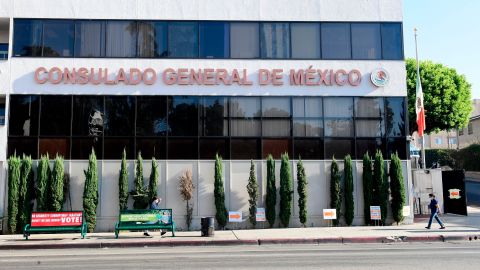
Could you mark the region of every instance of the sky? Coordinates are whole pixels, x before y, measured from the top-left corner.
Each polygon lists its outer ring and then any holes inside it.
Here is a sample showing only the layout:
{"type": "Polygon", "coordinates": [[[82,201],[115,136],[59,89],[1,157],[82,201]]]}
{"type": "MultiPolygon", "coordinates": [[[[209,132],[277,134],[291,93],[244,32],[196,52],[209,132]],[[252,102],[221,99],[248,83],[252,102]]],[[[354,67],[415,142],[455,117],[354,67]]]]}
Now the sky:
{"type": "Polygon", "coordinates": [[[404,19],[403,23],[404,29],[405,56],[408,58],[415,58],[415,51],[414,28],[418,28],[418,34],[417,38],[419,55],[419,60],[430,60],[456,69],[458,73],[465,75],[468,81],[472,86],[472,98],[480,99],[480,1],[476,0],[403,0],[404,6],[404,19]]]}

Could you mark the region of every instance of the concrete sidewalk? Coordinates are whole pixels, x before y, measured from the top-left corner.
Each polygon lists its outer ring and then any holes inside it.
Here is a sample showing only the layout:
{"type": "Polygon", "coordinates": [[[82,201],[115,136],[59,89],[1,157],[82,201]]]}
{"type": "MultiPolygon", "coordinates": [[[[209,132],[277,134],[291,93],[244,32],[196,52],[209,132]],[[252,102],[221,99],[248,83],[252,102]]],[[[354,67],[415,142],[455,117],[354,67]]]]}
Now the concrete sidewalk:
{"type": "Polygon", "coordinates": [[[474,208],[468,207],[469,217],[446,214],[442,217],[447,227],[445,230],[440,230],[438,224],[434,223],[431,230],[424,229],[429,218],[416,219],[416,223],[411,225],[389,226],[376,227],[372,226],[300,228],[245,230],[235,230],[215,231],[214,237],[201,237],[199,231],[187,232],[176,232],[177,237],[172,237],[170,232],[161,237],[158,232],[151,232],[152,237],[144,237],[142,232],[121,232],[119,238],[115,239],[114,233],[94,233],[88,234],[86,239],[81,239],[79,233],[73,234],[32,234],[27,242],[21,235],[0,235],[0,249],[88,248],[132,247],[153,246],[166,246],[170,247],[181,246],[241,245],[290,244],[357,243],[423,242],[468,241],[480,240],[480,208],[474,208]]]}

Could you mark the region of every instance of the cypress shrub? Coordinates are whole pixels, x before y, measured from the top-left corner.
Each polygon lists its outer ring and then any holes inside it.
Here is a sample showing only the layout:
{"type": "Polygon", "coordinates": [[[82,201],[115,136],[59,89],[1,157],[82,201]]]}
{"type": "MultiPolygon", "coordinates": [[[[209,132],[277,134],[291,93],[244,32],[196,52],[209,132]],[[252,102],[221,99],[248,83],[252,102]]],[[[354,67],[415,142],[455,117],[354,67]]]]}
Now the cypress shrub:
{"type": "Polygon", "coordinates": [[[151,171],[149,180],[148,193],[148,201],[151,202],[152,202],[153,198],[158,196],[157,195],[158,179],[159,175],[158,170],[158,166],[154,157],[152,157],[151,164],[151,171]]]}
{"type": "Polygon", "coordinates": [[[345,168],[344,170],[345,174],[345,220],[347,225],[349,226],[353,223],[354,215],[354,201],[353,192],[354,192],[353,173],[351,156],[347,155],[344,160],[345,168]]]}
{"type": "Polygon", "coordinates": [[[255,166],[253,162],[253,160],[251,160],[250,173],[247,186],[247,191],[249,195],[249,220],[253,227],[257,226],[256,225],[256,212],[258,196],[258,184],[256,179],[255,170],[255,166]]]}
{"type": "Polygon", "coordinates": [[[30,156],[23,155],[21,162],[21,169],[19,189],[19,199],[18,206],[19,210],[18,217],[18,231],[22,231],[25,225],[30,223],[29,221],[31,212],[33,207],[30,200],[34,197],[33,188],[34,188],[33,181],[32,160],[30,156]]]}
{"type": "Polygon", "coordinates": [[[218,154],[216,154],[215,161],[215,171],[214,180],[215,178],[214,187],[214,192],[216,211],[216,219],[220,228],[226,227],[228,214],[225,205],[225,198],[223,178],[222,159],[218,154]]]}
{"type": "Polygon", "coordinates": [[[373,205],[380,206],[381,210],[381,224],[385,224],[387,214],[388,198],[388,187],[386,183],[384,167],[384,160],[381,151],[377,151],[375,157],[374,165],[373,184],[373,205]]]}
{"type": "Polygon", "coordinates": [[[86,171],[84,169],[85,179],[85,183],[83,197],[83,206],[88,229],[88,232],[93,232],[96,225],[96,211],[98,203],[98,181],[97,162],[95,153],[93,148],[89,158],[89,163],[88,167],[86,171]]]}
{"type": "Polygon", "coordinates": [[[397,153],[391,154],[391,162],[389,174],[390,176],[390,187],[392,200],[391,203],[392,212],[394,221],[398,223],[397,224],[403,220],[403,207],[405,203],[405,191],[404,180],[402,172],[401,162],[399,158],[397,153]]]}
{"type": "Polygon", "coordinates": [[[266,203],[266,219],[268,220],[270,227],[273,227],[275,222],[276,216],[276,195],[275,170],[275,161],[274,161],[272,156],[268,154],[267,161],[267,180],[266,203]]]}
{"type": "Polygon", "coordinates": [[[336,209],[336,211],[337,219],[333,220],[333,221],[334,226],[339,224],[339,220],[341,207],[341,176],[340,174],[338,165],[334,157],[333,156],[331,167],[331,172],[330,193],[330,205],[331,209],[336,209]]]}
{"type": "Polygon", "coordinates": [[[51,171],[49,163],[49,157],[47,152],[47,155],[42,155],[39,161],[37,169],[37,186],[36,191],[37,211],[48,211],[48,205],[49,195],[48,191],[50,185],[51,187],[50,181],[51,171]]]}
{"type": "Polygon", "coordinates": [[[64,199],[64,160],[62,156],[57,155],[55,159],[53,169],[51,175],[51,194],[49,194],[50,198],[49,209],[51,211],[61,211],[63,207],[64,199]]]}
{"type": "Polygon", "coordinates": [[[21,161],[19,157],[14,152],[14,155],[9,157],[8,162],[8,210],[7,208],[8,214],[8,225],[7,223],[8,231],[13,234],[17,232],[17,225],[19,209],[19,189],[21,173],[21,161]]]}
{"type": "Polygon", "coordinates": [[[132,195],[134,201],[133,205],[134,209],[145,209],[148,205],[149,204],[147,191],[144,185],[143,170],[143,160],[139,151],[138,153],[136,163],[135,175],[134,186],[134,190],[130,192],[130,195],[132,195]]]}
{"type": "Polygon", "coordinates": [[[373,182],[372,175],[372,162],[368,152],[364,154],[363,159],[363,173],[362,177],[363,183],[364,205],[364,220],[366,225],[371,224],[370,215],[370,206],[373,205],[373,200],[372,196],[373,192],[372,180],[373,182]]]}
{"type": "Polygon", "coordinates": [[[306,227],[307,217],[307,185],[308,183],[306,177],[305,172],[301,158],[300,159],[297,164],[297,188],[299,199],[298,197],[299,213],[299,218],[304,227],[306,227]]]}
{"type": "Polygon", "coordinates": [[[128,207],[128,174],[126,158],[126,152],[125,147],[122,154],[121,169],[120,167],[119,178],[119,210],[122,211],[127,209],[128,207]]]}
{"type": "Polygon", "coordinates": [[[281,157],[280,182],[280,208],[279,217],[284,227],[288,227],[292,209],[293,189],[292,184],[293,184],[290,165],[288,154],[284,153],[281,157]]]}

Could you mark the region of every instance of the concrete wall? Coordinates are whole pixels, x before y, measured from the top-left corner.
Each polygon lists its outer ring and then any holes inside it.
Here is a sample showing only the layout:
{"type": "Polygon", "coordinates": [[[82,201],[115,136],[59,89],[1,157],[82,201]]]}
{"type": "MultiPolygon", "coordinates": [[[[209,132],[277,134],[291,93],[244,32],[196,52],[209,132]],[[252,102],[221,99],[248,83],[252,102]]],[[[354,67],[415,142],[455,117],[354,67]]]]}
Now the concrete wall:
{"type": "MultiPolygon", "coordinates": [[[[159,172],[158,194],[162,199],[162,207],[173,209],[174,218],[180,230],[185,229],[185,204],[182,200],[179,193],[179,178],[185,169],[191,169],[195,188],[193,199],[194,215],[192,228],[196,230],[200,229],[200,217],[205,216],[215,216],[215,211],[213,191],[214,187],[214,161],[163,161],[157,161],[159,172]]],[[[322,217],[322,209],[329,208],[330,172],[331,161],[303,161],[308,182],[308,198],[307,202],[308,212],[307,226],[327,226],[328,224],[322,217]]],[[[120,161],[104,160],[98,162],[99,188],[99,204],[97,210],[97,231],[112,231],[114,223],[118,217],[118,180],[120,165],[120,161]]],[[[228,223],[227,228],[244,229],[251,228],[248,218],[248,195],[246,188],[249,175],[250,161],[223,161],[227,211],[242,211],[244,223],[228,223]]],[[[70,173],[70,191],[64,206],[64,210],[81,210],[84,184],[85,179],[83,171],[87,169],[88,161],[65,161],[65,172],[70,173]]],[[[363,225],[362,161],[353,161],[355,214],[354,225],[363,225]]],[[[259,184],[259,194],[258,207],[264,207],[266,191],[266,162],[258,159],[255,163],[257,180],[259,184]]],[[[293,210],[290,227],[301,227],[298,216],[298,198],[296,176],[296,161],[291,161],[292,171],[294,182],[293,210]]],[[[0,217],[7,215],[7,183],[3,181],[0,185],[0,217]]],[[[408,172],[407,161],[402,162],[408,203],[412,206],[412,182],[408,172]]],[[[129,190],[133,190],[134,170],[134,161],[128,161],[127,166],[129,174],[129,190]]],[[[145,159],[143,166],[146,185],[147,184],[152,162],[145,159]]],[[[280,161],[276,161],[276,183],[278,191],[280,184],[280,161]]],[[[257,224],[257,228],[269,227],[266,222],[257,224]]],[[[413,206],[412,215],[406,219],[407,224],[413,221],[413,206]]],[[[133,207],[133,200],[129,199],[129,208],[133,207]]],[[[341,172],[344,166],[340,160],[339,165],[341,172]]],[[[6,175],[6,166],[1,173],[6,175]]],[[[279,210],[277,194],[277,215],[279,210]]],[[[279,226],[278,217],[275,226],[279,226]]],[[[5,175],[0,179],[7,179],[5,175]]],[[[342,217],[341,223],[345,223],[342,217]]]]}

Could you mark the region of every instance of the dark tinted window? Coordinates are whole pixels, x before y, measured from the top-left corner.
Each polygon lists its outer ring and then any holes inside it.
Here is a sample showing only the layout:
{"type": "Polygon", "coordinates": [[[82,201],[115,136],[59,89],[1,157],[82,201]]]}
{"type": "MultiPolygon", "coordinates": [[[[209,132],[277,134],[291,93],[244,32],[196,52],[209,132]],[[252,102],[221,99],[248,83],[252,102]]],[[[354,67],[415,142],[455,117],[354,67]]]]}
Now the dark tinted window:
{"type": "Polygon", "coordinates": [[[199,128],[198,119],[198,97],[192,96],[176,96],[168,99],[169,103],[169,108],[168,119],[169,129],[170,135],[175,136],[197,136],[199,128]]]}
{"type": "Polygon", "coordinates": [[[294,145],[295,159],[323,159],[323,140],[313,139],[295,139],[294,141],[294,145]]]}
{"type": "Polygon", "coordinates": [[[353,59],[381,59],[381,47],[380,28],[380,24],[374,23],[355,23],[351,25],[352,39],[352,47],[353,59]]]}
{"type": "Polygon", "coordinates": [[[139,151],[141,152],[143,157],[148,158],[154,157],[157,159],[166,159],[166,138],[138,138],[137,136],[136,147],[137,154],[139,151]]]}
{"type": "MultiPolygon", "coordinates": [[[[340,97],[341,98],[324,98],[324,113],[325,117],[324,128],[325,136],[336,137],[353,137],[354,133],[353,118],[353,99],[340,97]]],[[[330,157],[326,155],[326,159],[330,157]]]]}
{"type": "Polygon", "coordinates": [[[71,157],[73,159],[85,159],[83,160],[89,159],[89,155],[91,154],[92,149],[94,150],[96,155],[97,159],[103,159],[103,153],[102,149],[103,139],[101,138],[86,137],[84,138],[72,138],[71,157]]]}
{"type": "Polygon", "coordinates": [[[107,21],[106,30],[106,57],[135,57],[136,53],[137,33],[137,23],[134,21],[107,21]]]}
{"type": "Polygon", "coordinates": [[[143,96],[137,98],[137,116],[136,129],[137,135],[146,136],[151,136],[155,135],[160,136],[166,136],[168,128],[166,115],[167,109],[166,103],[167,97],[143,96]]]}
{"type": "Polygon", "coordinates": [[[350,24],[346,23],[321,23],[321,33],[322,55],[322,59],[351,59],[350,30],[350,24]]]}
{"type": "Polygon", "coordinates": [[[405,124],[405,98],[385,98],[386,110],[386,116],[387,136],[397,137],[400,136],[405,136],[406,127],[405,124]]]}
{"type": "Polygon", "coordinates": [[[200,58],[229,58],[230,56],[229,47],[230,49],[230,37],[229,24],[221,22],[202,22],[199,24],[200,36],[200,58]]]}
{"type": "Polygon", "coordinates": [[[399,23],[393,23],[391,24],[382,24],[381,28],[382,44],[383,59],[399,60],[403,59],[403,52],[402,29],[402,25],[399,23]]]}
{"type": "Polygon", "coordinates": [[[135,128],[134,124],[135,114],[135,96],[105,96],[105,120],[104,122],[105,136],[125,136],[134,135],[135,128]]]}
{"type": "Polygon", "coordinates": [[[43,35],[43,57],[69,57],[73,56],[74,34],[74,26],[73,21],[63,20],[49,20],[44,22],[43,35]]]}
{"type": "Polygon", "coordinates": [[[75,57],[105,57],[105,21],[75,21],[75,57]]]}
{"type": "Polygon", "coordinates": [[[387,154],[386,159],[390,159],[392,154],[396,152],[398,153],[400,159],[405,160],[403,159],[407,159],[406,142],[406,138],[402,137],[404,138],[391,138],[387,139],[387,154]]]}
{"type": "Polygon", "coordinates": [[[227,97],[204,97],[203,100],[202,109],[203,131],[202,135],[207,136],[228,136],[228,112],[227,97]]]}
{"type": "Polygon", "coordinates": [[[230,47],[231,58],[258,58],[260,54],[259,49],[259,23],[231,23],[230,31],[231,41],[230,39],[231,49],[230,47]]]}
{"type": "Polygon", "coordinates": [[[39,96],[11,95],[10,97],[9,130],[9,136],[34,136],[38,135],[38,127],[39,105],[39,96]]]}
{"type": "Polygon", "coordinates": [[[167,36],[168,32],[167,23],[165,22],[151,22],[139,21],[138,24],[138,56],[141,57],[161,58],[167,56],[167,36]]]}
{"type": "Polygon", "coordinates": [[[292,151],[291,140],[287,139],[264,139],[262,142],[263,149],[262,150],[262,157],[265,158],[270,154],[272,155],[274,159],[280,159],[282,154],[286,153],[290,154],[289,155],[291,159],[292,153],[292,151]]]}
{"type": "Polygon", "coordinates": [[[168,51],[170,57],[189,58],[194,58],[198,57],[198,23],[194,22],[170,22],[168,26],[168,51]]]}
{"type": "Polygon", "coordinates": [[[228,140],[226,139],[201,139],[200,142],[200,159],[207,159],[214,160],[217,153],[225,159],[229,159],[229,155],[228,151],[229,147],[228,140]]]}
{"type": "Polygon", "coordinates": [[[371,158],[374,156],[377,150],[381,150],[381,151],[385,158],[385,154],[386,152],[385,149],[386,149],[384,140],[380,138],[376,138],[378,139],[357,139],[356,142],[356,158],[359,159],[363,159],[364,154],[368,152],[371,158]]]}
{"type": "Polygon", "coordinates": [[[258,139],[232,139],[231,142],[231,159],[243,159],[247,160],[254,159],[260,159],[261,157],[260,140],[258,139]]]}
{"type": "Polygon", "coordinates": [[[182,138],[169,138],[168,143],[168,154],[167,159],[198,159],[198,139],[182,138]]]}
{"type": "Polygon", "coordinates": [[[119,138],[117,137],[113,138],[109,138],[105,137],[104,140],[104,159],[115,159],[117,160],[122,158],[123,150],[124,149],[126,149],[127,157],[127,159],[132,159],[137,156],[134,152],[134,139],[132,138],[119,138]]]}
{"type": "Polygon", "coordinates": [[[261,55],[262,58],[290,58],[290,38],[289,23],[261,23],[260,26],[260,33],[261,55]]]}
{"type": "Polygon", "coordinates": [[[42,46],[43,26],[41,20],[15,20],[14,29],[13,55],[18,56],[41,56],[42,52],[42,46]]]}
{"type": "Polygon", "coordinates": [[[70,138],[40,138],[39,141],[39,156],[44,155],[48,153],[49,157],[54,158],[57,154],[62,156],[66,159],[70,159],[70,138]]]}
{"type": "Polygon", "coordinates": [[[320,40],[320,24],[316,23],[290,23],[291,35],[291,49],[292,53],[291,57],[297,59],[319,59],[321,51],[320,40]]]}
{"type": "Polygon", "coordinates": [[[26,155],[30,155],[33,159],[36,159],[38,155],[37,146],[38,141],[37,138],[14,138],[10,137],[8,140],[8,157],[12,156],[15,152],[17,156],[20,156],[24,154],[26,155]]]}
{"type": "Polygon", "coordinates": [[[59,136],[70,135],[71,117],[71,96],[45,95],[41,96],[40,131],[40,135],[46,135],[59,136]]]}
{"type": "Polygon", "coordinates": [[[353,156],[353,141],[351,140],[345,140],[329,139],[325,139],[325,159],[330,159],[334,157],[338,160],[343,159],[345,156],[349,154],[353,156]]]}
{"type": "Polygon", "coordinates": [[[0,60],[6,60],[8,57],[8,44],[6,43],[0,43],[0,60]]]}
{"type": "Polygon", "coordinates": [[[104,98],[100,96],[73,96],[73,116],[72,135],[74,136],[78,135],[87,136],[102,136],[103,134],[105,117],[104,116],[104,98]]]}

